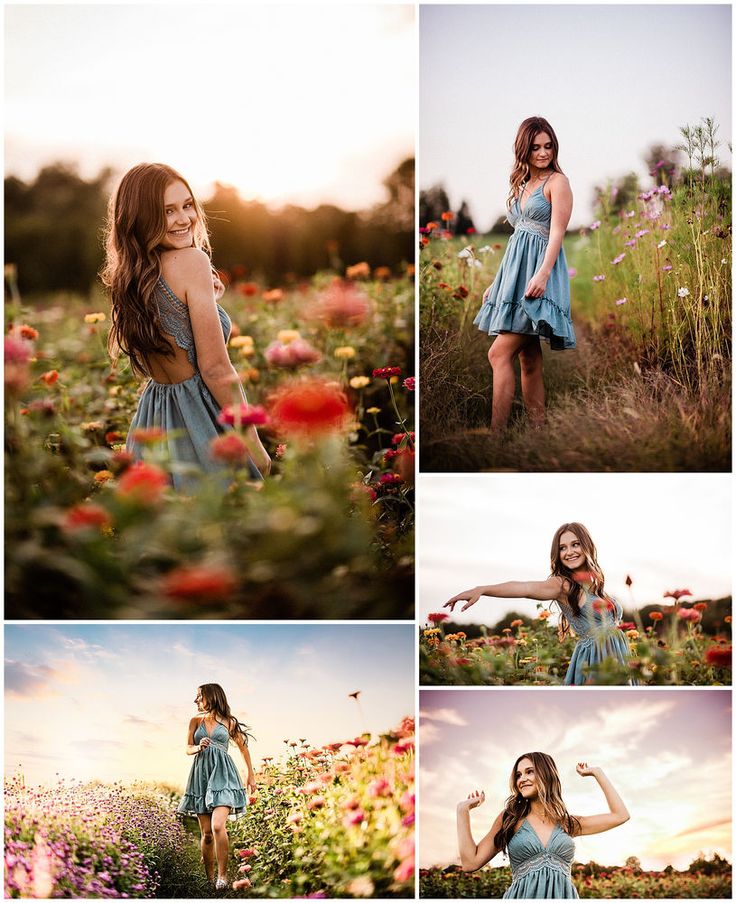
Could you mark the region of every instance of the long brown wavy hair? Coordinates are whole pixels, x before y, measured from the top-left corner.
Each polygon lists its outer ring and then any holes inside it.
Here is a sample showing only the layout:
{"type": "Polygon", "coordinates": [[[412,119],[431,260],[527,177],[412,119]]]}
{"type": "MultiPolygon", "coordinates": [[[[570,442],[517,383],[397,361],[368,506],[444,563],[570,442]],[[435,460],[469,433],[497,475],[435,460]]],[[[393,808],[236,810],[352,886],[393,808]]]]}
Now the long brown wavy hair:
{"type": "MultiPolygon", "coordinates": [[[[564,523],[558,528],[553,537],[550,554],[551,566],[551,575],[559,576],[564,579],[568,603],[577,617],[581,612],[580,597],[583,590],[575,575],[584,572],[590,583],[591,589],[599,599],[609,599],[604,590],[604,574],[597,560],[597,549],[587,529],[579,522],[564,523]],[[573,572],[562,563],[560,552],[561,536],[566,532],[572,532],[580,542],[585,559],[585,565],[573,572]]],[[[561,614],[559,635],[561,640],[570,632],[570,625],[565,617],[561,614]]]]}
{"type": "Polygon", "coordinates": [[[242,736],[247,746],[249,739],[253,739],[248,726],[241,722],[232,714],[224,691],[220,685],[215,683],[199,685],[198,689],[208,713],[212,714],[215,718],[226,726],[229,734],[233,739],[237,739],[238,735],[242,736]]]}
{"type": "Polygon", "coordinates": [[[553,172],[563,173],[557,161],[559,149],[559,144],[555,133],[548,121],[542,117],[534,116],[524,120],[519,127],[514,144],[515,163],[510,176],[510,191],[507,201],[507,206],[510,211],[515,199],[519,196],[522,184],[530,180],[531,172],[529,161],[535,137],[542,132],[546,132],[550,137],[552,144],[552,160],[548,166],[553,172]]]}
{"type": "Polygon", "coordinates": [[[530,752],[519,756],[513,766],[510,777],[511,796],[507,799],[502,815],[502,824],[494,839],[496,849],[506,852],[510,840],[514,835],[516,826],[531,812],[531,800],[525,798],[518,789],[516,776],[519,763],[525,758],[530,759],[534,767],[539,800],[545,817],[556,825],[560,825],[570,836],[574,836],[580,832],[581,826],[579,820],[569,814],[562,799],[561,783],[555,762],[548,754],[540,752],[530,752]]]}
{"type": "Polygon", "coordinates": [[[167,232],[164,193],[171,182],[182,181],[193,199],[197,217],[193,230],[193,245],[211,255],[205,213],[185,179],[173,168],[161,163],[143,164],[134,167],[125,174],[109,202],[105,233],[106,260],[100,276],[109,293],[111,304],[111,326],[108,338],[108,350],[113,360],[117,360],[120,352],[128,355],[134,374],[149,376],[145,358],[150,354],[159,354],[172,358],[176,354],[162,332],[154,293],[157,281],[161,275],[160,246],[167,232]]]}

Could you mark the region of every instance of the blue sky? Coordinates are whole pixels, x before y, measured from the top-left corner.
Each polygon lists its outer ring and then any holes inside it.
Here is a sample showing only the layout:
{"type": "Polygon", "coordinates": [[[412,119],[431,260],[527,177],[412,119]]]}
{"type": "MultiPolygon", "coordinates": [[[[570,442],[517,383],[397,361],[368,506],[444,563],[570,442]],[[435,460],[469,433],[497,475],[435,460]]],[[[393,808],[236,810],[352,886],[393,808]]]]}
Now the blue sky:
{"type": "Polygon", "coordinates": [[[560,143],[559,163],[570,180],[576,202],[570,225],[577,228],[591,221],[593,186],[634,170],[647,180],[642,156],[653,142],[680,143],[679,126],[698,124],[702,116],[713,116],[720,125],[720,159],[730,167],[731,101],[731,5],[548,4],[543,6],[520,3],[512,5],[428,5],[420,8],[420,100],[419,185],[424,188],[443,181],[455,209],[463,198],[468,200],[478,228],[487,229],[504,212],[516,130],[523,119],[540,114],[552,124],[560,143]]]}
{"type": "Polygon", "coordinates": [[[367,730],[377,735],[394,727],[414,709],[414,632],[411,625],[210,625],[204,624],[76,626],[31,624],[5,626],[6,774],[21,769],[30,782],[48,782],[57,771],[67,777],[133,780],[137,778],[183,784],[190,763],[183,753],[189,719],[197,711],[192,701],[199,683],[215,682],[223,685],[234,713],[251,726],[256,739],[251,751],[255,761],[282,753],[284,739],[306,738],[314,745],[346,739],[367,730]],[[347,695],[361,689],[360,706],[347,695]]]}

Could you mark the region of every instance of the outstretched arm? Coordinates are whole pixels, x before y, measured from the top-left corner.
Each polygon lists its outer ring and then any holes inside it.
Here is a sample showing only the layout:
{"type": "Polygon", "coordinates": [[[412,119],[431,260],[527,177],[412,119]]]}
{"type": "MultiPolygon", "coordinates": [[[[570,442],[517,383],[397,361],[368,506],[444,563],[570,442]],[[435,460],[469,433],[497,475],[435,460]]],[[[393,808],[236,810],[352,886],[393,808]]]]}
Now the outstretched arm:
{"type": "Polygon", "coordinates": [[[594,776],[604,793],[610,812],[597,815],[576,817],[581,824],[581,835],[600,833],[616,827],[628,821],[630,817],[629,813],[623,801],[600,767],[589,767],[585,762],[577,764],[576,771],[582,776],[594,776]]]}
{"type": "Polygon", "coordinates": [[[563,578],[556,576],[552,576],[544,581],[511,581],[493,585],[479,586],[459,594],[443,605],[453,611],[457,602],[466,600],[466,604],[460,609],[463,611],[475,604],[482,595],[500,598],[527,598],[542,601],[549,601],[558,599],[563,592],[563,578]]]}
{"type": "Polygon", "coordinates": [[[493,840],[501,825],[502,813],[499,814],[490,830],[477,845],[472,837],[469,813],[471,809],[481,805],[485,799],[484,792],[473,791],[466,800],[459,802],[457,808],[457,827],[460,858],[463,871],[471,872],[480,868],[492,859],[498,853],[493,840]]]}

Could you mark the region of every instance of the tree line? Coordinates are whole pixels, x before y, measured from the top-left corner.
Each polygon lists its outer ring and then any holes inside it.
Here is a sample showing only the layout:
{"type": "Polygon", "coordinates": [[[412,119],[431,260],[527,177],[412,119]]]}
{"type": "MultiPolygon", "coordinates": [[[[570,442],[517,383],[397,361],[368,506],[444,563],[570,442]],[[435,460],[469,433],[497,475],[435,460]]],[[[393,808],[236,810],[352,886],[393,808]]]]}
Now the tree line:
{"type": "MultiPolygon", "coordinates": [[[[219,269],[232,271],[276,285],[294,279],[308,277],[323,269],[340,270],[346,265],[366,260],[372,267],[385,266],[395,268],[414,259],[414,159],[405,159],[384,181],[386,200],[366,211],[347,211],[327,203],[310,210],[292,204],[275,211],[260,202],[243,200],[233,187],[216,182],[212,195],[202,202],[209,221],[214,263],[219,269]]],[[[111,168],[104,168],[94,179],[81,178],[75,165],[60,162],[42,168],[33,180],[26,182],[12,175],[5,179],[5,262],[17,266],[19,289],[27,294],[65,289],[86,294],[94,289],[103,258],[103,229],[108,200],[118,178],[111,168]]]]}

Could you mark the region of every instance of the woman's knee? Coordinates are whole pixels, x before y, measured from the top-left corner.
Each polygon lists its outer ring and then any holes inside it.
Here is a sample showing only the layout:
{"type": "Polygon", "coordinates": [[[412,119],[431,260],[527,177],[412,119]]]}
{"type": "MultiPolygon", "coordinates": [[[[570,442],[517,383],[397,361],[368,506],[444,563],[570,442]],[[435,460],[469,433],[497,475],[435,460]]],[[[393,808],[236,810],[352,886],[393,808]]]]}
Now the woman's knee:
{"type": "Polygon", "coordinates": [[[525,376],[534,376],[542,371],[543,361],[541,350],[538,346],[531,346],[520,351],[519,356],[520,364],[522,372],[525,376]]]}
{"type": "Polygon", "coordinates": [[[213,842],[213,837],[214,837],[212,829],[207,830],[202,830],[202,839],[204,843],[209,844],[213,842]]]}
{"type": "Polygon", "coordinates": [[[497,340],[490,346],[488,353],[488,359],[491,366],[494,370],[501,366],[507,365],[511,362],[512,356],[505,347],[504,343],[497,340]]]}

